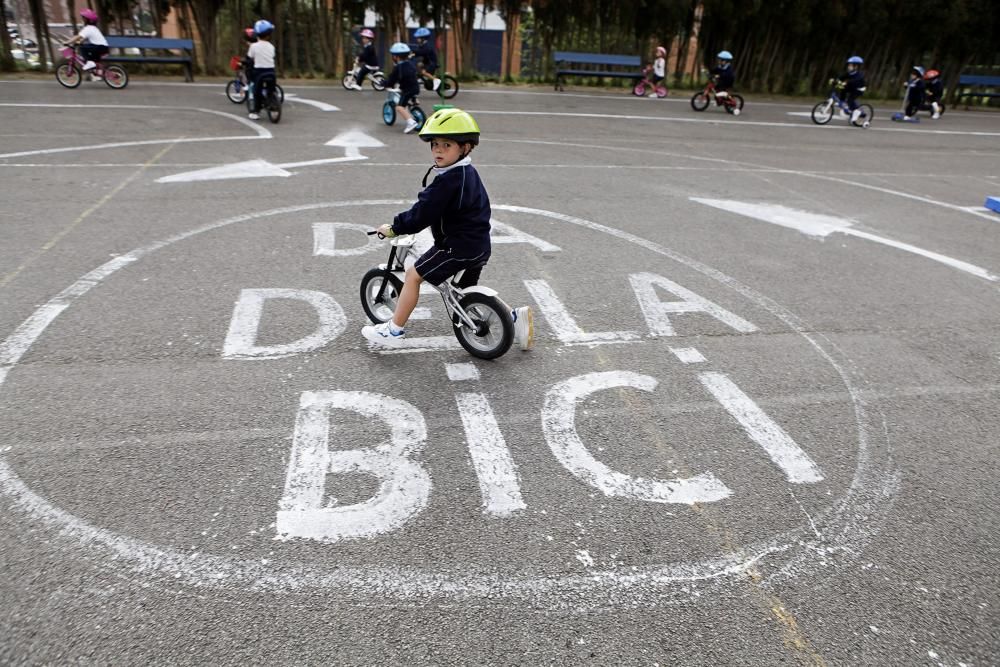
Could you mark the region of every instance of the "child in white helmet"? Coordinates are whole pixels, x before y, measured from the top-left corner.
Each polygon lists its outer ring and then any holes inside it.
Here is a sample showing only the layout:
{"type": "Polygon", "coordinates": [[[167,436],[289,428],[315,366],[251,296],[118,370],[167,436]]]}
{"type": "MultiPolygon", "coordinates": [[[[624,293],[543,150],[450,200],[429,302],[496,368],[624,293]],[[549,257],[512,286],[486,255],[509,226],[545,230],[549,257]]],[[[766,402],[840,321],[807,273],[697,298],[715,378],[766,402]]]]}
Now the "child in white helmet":
{"type": "Polygon", "coordinates": [[[416,66],[410,58],[411,51],[408,45],[399,41],[390,47],[390,53],[394,64],[394,68],[386,80],[386,86],[392,88],[399,87],[400,95],[396,107],[396,112],[406,120],[406,125],[403,131],[408,134],[417,129],[418,123],[413,117],[408,108],[410,101],[420,93],[420,87],[417,76],[416,66]]]}
{"type": "Polygon", "coordinates": [[[715,88],[716,103],[720,105],[728,98],[730,89],[734,86],[735,78],[732,65],[733,56],[728,50],[723,50],[717,54],[717,65],[710,72],[715,88]]]}
{"type": "Polygon", "coordinates": [[[649,97],[656,97],[656,87],[662,84],[665,78],[666,59],[665,61],[666,49],[662,46],[656,47],[656,56],[653,63],[653,92],[649,93],[649,97]]]}

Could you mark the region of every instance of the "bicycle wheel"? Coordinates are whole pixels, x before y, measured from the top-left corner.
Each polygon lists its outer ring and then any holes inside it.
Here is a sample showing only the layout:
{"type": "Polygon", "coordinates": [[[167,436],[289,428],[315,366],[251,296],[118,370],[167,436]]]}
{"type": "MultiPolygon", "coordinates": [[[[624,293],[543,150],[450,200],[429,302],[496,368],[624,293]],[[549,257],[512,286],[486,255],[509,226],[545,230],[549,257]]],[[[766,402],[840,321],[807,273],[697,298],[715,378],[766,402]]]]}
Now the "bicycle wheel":
{"type": "Polygon", "coordinates": [[[656,96],[660,98],[665,98],[668,94],[668,90],[664,85],[659,85],[655,87],[656,96]]]}
{"type": "Polygon", "coordinates": [[[351,73],[347,73],[343,78],[342,83],[343,87],[347,90],[351,90],[355,81],[355,76],[351,73]]]}
{"type": "Polygon", "coordinates": [[[391,101],[386,101],[383,106],[382,111],[382,115],[384,123],[389,126],[393,125],[396,119],[396,111],[395,106],[391,101]]]}
{"type": "Polygon", "coordinates": [[[275,90],[271,90],[268,95],[267,102],[267,114],[269,119],[273,124],[277,124],[280,121],[282,113],[282,103],[278,94],[275,90]]]}
{"type": "Polygon", "coordinates": [[[128,85],[128,76],[127,72],[122,66],[113,64],[104,68],[104,80],[107,85],[114,89],[122,89],[128,85]]]}
{"type": "Polygon", "coordinates": [[[226,95],[231,102],[235,104],[241,104],[245,101],[246,95],[246,86],[240,81],[235,79],[228,82],[226,89],[226,95]]]}
{"type": "Polygon", "coordinates": [[[454,325],[454,332],[462,347],[474,356],[483,359],[495,359],[508,351],[513,341],[514,333],[514,325],[509,309],[497,298],[474,292],[466,295],[460,300],[460,305],[469,317],[476,325],[476,330],[472,331],[466,326],[460,324],[454,325]]]}
{"type": "Polygon", "coordinates": [[[385,87],[385,83],[384,76],[380,71],[376,73],[372,74],[370,79],[373,89],[377,91],[384,91],[385,87]]]}
{"type": "Polygon", "coordinates": [[[708,96],[702,92],[697,92],[691,99],[691,105],[694,110],[699,111],[704,111],[709,106],[710,100],[708,96]]]}
{"type": "Polygon", "coordinates": [[[867,104],[861,104],[858,108],[862,111],[856,121],[852,121],[852,124],[857,127],[867,127],[872,121],[874,117],[874,111],[872,106],[867,104]]]}
{"type": "Polygon", "coordinates": [[[394,313],[399,295],[402,289],[402,281],[393,273],[385,269],[372,268],[363,276],[360,287],[360,295],[363,308],[369,319],[376,324],[388,321],[394,313]],[[383,290],[383,283],[388,281],[383,290]],[[381,289],[382,297],[378,296],[381,289]]]}
{"type": "Polygon", "coordinates": [[[413,117],[413,119],[417,121],[417,125],[415,129],[418,131],[423,128],[423,126],[426,120],[426,116],[421,107],[417,106],[413,106],[410,110],[413,117]]]}
{"type": "Polygon", "coordinates": [[[283,104],[285,100],[284,92],[282,88],[279,84],[275,83],[275,89],[277,92],[280,103],[283,104]]]}
{"type": "Polygon", "coordinates": [[[640,97],[643,97],[645,94],[646,88],[644,83],[635,84],[632,90],[633,95],[640,97]]]}
{"type": "Polygon", "coordinates": [[[744,105],[744,100],[739,94],[731,94],[724,104],[724,108],[727,113],[734,115],[739,115],[744,105]]]}
{"type": "Polygon", "coordinates": [[[834,113],[834,105],[830,99],[816,104],[813,108],[810,116],[815,124],[824,125],[828,123],[832,120],[834,113]]]}
{"type": "Polygon", "coordinates": [[[65,87],[70,88],[76,88],[82,83],[82,74],[79,68],[73,62],[65,61],[58,65],[56,72],[56,77],[59,83],[65,87]]]}
{"type": "Polygon", "coordinates": [[[449,75],[444,75],[441,77],[441,83],[437,92],[440,97],[444,99],[450,99],[456,96],[459,90],[459,85],[456,79],[449,75]]]}

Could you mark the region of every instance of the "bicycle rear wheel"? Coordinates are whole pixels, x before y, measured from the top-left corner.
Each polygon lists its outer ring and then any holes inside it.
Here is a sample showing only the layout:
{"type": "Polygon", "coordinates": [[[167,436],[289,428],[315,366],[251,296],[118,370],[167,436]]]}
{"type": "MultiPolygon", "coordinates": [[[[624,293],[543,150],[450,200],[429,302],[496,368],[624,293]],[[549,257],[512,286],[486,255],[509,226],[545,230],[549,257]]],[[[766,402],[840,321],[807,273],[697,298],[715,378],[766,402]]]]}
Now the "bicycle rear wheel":
{"type": "Polygon", "coordinates": [[[661,85],[657,85],[655,88],[655,92],[658,98],[665,98],[668,94],[668,90],[665,86],[661,85]]]}
{"type": "Polygon", "coordinates": [[[402,290],[402,281],[394,274],[386,269],[372,268],[363,276],[360,287],[360,295],[363,308],[369,319],[374,323],[378,324],[388,321],[394,313],[399,295],[402,290]],[[380,298],[379,291],[383,291],[380,298]]]}
{"type": "Polygon", "coordinates": [[[830,99],[816,104],[813,108],[810,116],[815,124],[824,125],[828,123],[832,120],[834,113],[834,105],[830,99]]]}
{"type": "Polygon", "coordinates": [[[278,94],[273,88],[268,94],[267,101],[267,113],[269,120],[276,125],[280,121],[282,113],[282,103],[278,94]]]}
{"type": "Polygon", "coordinates": [[[449,99],[455,97],[459,90],[459,85],[456,79],[449,75],[443,75],[440,79],[442,80],[437,92],[442,99],[449,99]]]}
{"type": "Polygon", "coordinates": [[[371,75],[371,84],[374,90],[379,91],[384,91],[386,85],[385,83],[384,76],[381,72],[371,75]]]}
{"type": "Polygon", "coordinates": [[[514,339],[514,324],[509,310],[498,298],[475,292],[464,295],[459,304],[476,326],[475,332],[461,323],[453,325],[456,337],[464,349],[477,358],[486,359],[496,359],[508,351],[514,339]]]}
{"type": "Polygon", "coordinates": [[[423,128],[423,126],[426,120],[426,116],[421,107],[417,106],[413,106],[410,110],[414,120],[417,122],[416,130],[418,131],[423,128]]]}
{"type": "Polygon", "coordinates": [[[872,121],[874,117],[874,110],[872,106],[867,104],[861,104],[858,108],[862,111],[856,121],[852,121],[852,124],[857,127],[867,127],[872,121]]]}
{"type": "Polygon", "coordinates": [[[240,81],[235,79],[228,82],[226,89],[227,98],[234,104],[241,104],[245,101],[246,95],[246,85],[240,81]]]}
{"type": "Polygon", "coordinates": [[[109,65],[104,68],[104,80],[107,85],[114,89],[122,89],[128,85],[128,75],[126,70],[119,65],[109,65]]]}
{"type": "Polygon", "coordinates": [[[744,105],[744,99],[738,94],[730,94],[730,100],[726,102],[725,107],[726,112],[738,116],[744,105]]]}
{"type": "Polygon", "coordinates": [[[82,74],[79,68],[73,63],[69,61],[64,61],[57,66],[56,73],[56,77],[58,82],[65,87],[70,88],[76,88],[82,83],[82,74]]]}

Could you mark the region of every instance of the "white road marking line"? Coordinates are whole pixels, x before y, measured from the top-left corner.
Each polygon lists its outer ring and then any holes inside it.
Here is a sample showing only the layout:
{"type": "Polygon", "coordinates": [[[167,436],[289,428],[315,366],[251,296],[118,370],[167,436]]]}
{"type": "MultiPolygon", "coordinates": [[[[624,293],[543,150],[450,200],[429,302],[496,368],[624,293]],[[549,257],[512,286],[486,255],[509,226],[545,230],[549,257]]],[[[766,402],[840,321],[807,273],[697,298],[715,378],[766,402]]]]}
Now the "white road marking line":
{"type": "Polygon", "coordinates": [[[299,95],[291,93],[285,94],[285,100],[308,105],[318,108],[323,111],[329,112],[332,111],[340,111],[339,107],[320,101],[300,97],[299,95]]]}
{"type": "Polygon", "coordinates": [[[716,372],[699,373],[699,379],[702,383],[744,429],[749,437],[760,445],[774,462],[785,473],[787,481],[797,484],[821,482],[823,477],[815,463],[811,459],[786,432],[765,413],[734,383],[724,374],[716,372]]]}
{"type": "Polygon", "coordinates": [[[993,282],[1000,281],[1000,277],[981,267],[915,246],[865,232],[852,228],[853,222],[845,219],[802,211],[775,204],[758,204],[729,200],[723,200],[689,197],[690,200],[716,208],[799,231],[809,236],[824,237],[835,232],[862,238],[922,256],[983,279],[993,282]]]}
{"type": "Polygon", "coordinates": [[[526,507],[521,495],[516,466],[500,430],[493,412],[485,396],[478,393],[460,393],[455,396],[466,435],[467,446],[477,475],[485,513],[505,518],[526,507]]]}
{"type": "Polygon", "coordinates": [[[449,363],[445,365],[448,379],[454,382],[461,381],[480,380],[480,374],[476,366],[471,363],[466,362],[462,363],[449,363]]]}
{"type": "Polygon", "coordinates": [[[706,359],[696,348],[678,348],[670,347],[669,349],[682,363],[686,364],[701,363],[706,361],[706,359]]]}
{"type": "Polygon", "coordinates": [[[584,345],[618,343],[638,340],[640,336],[636,331],[620,331],[586,332],[581,328],[549,285],[546,280],[525,280],[524,283],[556,337],[564,344],[577,344],[584,345]]]}
{"type": "Polygon", "coordinates": [[[193,182],[242,178],[291,177],[291,173],[283,169],[278,165],[274,165],[263,159],[257,159],[242,162],[164,176],[156,179],[157,183],[193,182]]]}

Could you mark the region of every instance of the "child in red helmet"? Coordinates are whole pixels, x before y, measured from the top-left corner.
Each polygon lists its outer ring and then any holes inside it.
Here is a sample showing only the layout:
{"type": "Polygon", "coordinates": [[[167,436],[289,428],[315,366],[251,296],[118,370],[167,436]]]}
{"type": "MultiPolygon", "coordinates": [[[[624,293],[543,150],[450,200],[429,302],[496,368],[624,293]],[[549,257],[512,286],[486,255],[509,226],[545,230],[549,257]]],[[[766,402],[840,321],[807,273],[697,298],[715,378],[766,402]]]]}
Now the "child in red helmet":
{"type": "Polygon", "coordinates": [[[943,94],[944,96],[943,82],[939,71],[935,69],[929,69],[924,75],[924,79],[926,84],[925,93],[925,99],[931,107],[933,119],[939,119],[943,108],[943,94]]]}
{"type": "Polygon", "coordinates": [[[66,42],[67,47],[82,43],[80,50],[82,56],[86,61],[82,69],[88,71],[96,67],[96,62],[109,52],[108,42],[102,32],[97,26],[98,16],[93,10],[86,8],[79,13],[85,25],[78,34],[66,42]]]}

